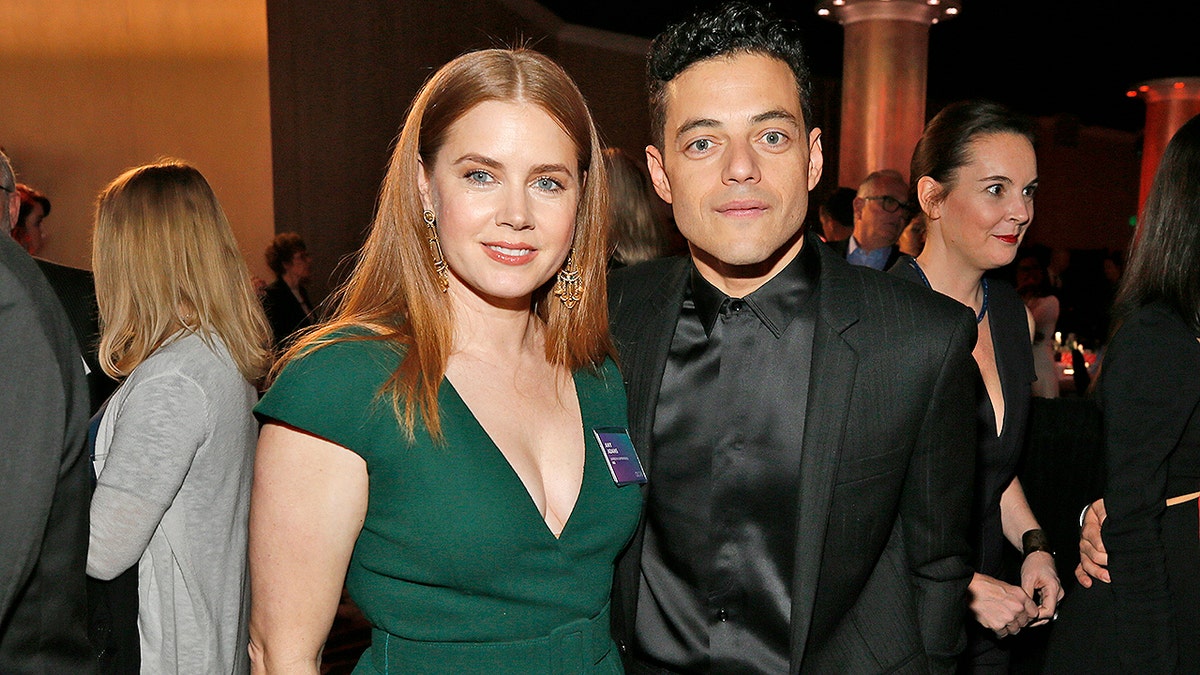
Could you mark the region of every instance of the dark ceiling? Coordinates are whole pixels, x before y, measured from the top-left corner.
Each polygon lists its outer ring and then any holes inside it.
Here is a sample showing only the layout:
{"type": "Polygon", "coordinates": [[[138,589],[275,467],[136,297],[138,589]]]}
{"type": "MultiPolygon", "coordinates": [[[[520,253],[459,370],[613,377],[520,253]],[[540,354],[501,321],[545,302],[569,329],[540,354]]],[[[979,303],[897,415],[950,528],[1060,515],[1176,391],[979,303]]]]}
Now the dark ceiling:
{"type": "MultiPolygon", "coordinates": [[[[961,16],[931,27],[928,96],[931,111],[946,103],[963,98],[981,97],[1001,101],[1034,115],[1074,114],[1085,124],[1136,131],[1144,125],[1144,107],[1140,100],[1127,98],[1126,91],[1140,81],[1159,77],[1200,77],[1200,39],[1192,0],[1145,0],[1126,2],[1111,0],[963,0],[961,16]]],[[[651,38],[669,23],[713,2],[682,3],[659,0],[541,0],[542,4],[572,23],[651,38]]],[[[817,76],[839,78],[841,70],[842,30],[836,23],[816,16],[813,0],[755,3],[772,5],[778,13],[797,19],[805,32],[812,69],[817,76]]]]}

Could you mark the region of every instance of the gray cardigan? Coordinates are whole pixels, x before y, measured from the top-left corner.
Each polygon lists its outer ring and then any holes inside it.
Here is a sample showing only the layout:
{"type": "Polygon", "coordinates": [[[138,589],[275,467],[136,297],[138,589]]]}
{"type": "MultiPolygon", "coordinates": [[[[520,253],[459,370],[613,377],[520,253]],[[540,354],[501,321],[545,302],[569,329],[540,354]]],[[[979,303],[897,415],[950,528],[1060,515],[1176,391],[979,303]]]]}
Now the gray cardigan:
{"type": "Polygon", "coordinates": [[[95,463],[98,481],[92,503],[87,573],[101,579],[110,579],[137,563],[142,673],[247,673],[248,581],[246,553],[249,500],[257,426],[252,414],[256,391],[241,375],[219,338],[211,347],[197,334],[181,334],[138,365],[112,396],[98,430],[95,463]]]}

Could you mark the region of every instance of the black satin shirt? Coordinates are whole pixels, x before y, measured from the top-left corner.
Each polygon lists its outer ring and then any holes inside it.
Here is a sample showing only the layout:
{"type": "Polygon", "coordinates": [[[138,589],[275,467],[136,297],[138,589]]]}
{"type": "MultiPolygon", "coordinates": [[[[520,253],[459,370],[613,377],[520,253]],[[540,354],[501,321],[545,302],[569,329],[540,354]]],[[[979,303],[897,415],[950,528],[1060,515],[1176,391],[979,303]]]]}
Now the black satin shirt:
{"type": "Polygon", "coordinates": [[[654,459],[648,500],[636,624],[635,659],[668,672],[775,673],[788,669],[792,575],[797,536],[798,479],[817,304],[818,252],[809,244],[778,274],[744,299],[730,298],[703,279],[694,267],[671,345],[653,425],[654,459]]]}

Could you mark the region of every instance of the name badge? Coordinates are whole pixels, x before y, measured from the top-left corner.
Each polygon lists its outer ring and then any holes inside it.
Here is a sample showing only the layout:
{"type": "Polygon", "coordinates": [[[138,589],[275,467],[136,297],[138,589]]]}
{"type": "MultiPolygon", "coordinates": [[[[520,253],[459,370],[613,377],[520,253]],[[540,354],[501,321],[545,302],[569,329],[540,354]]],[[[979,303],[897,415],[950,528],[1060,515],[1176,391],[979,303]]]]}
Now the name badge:
{"type": "Polygon", "coordinates": [[[594,433],[603,451],[612,479],[617,486],[623,486],[633,484],[644,484],[648,481],[633,445],[627,429],[618,427],[602,427],[594,429],[594,433]]]}

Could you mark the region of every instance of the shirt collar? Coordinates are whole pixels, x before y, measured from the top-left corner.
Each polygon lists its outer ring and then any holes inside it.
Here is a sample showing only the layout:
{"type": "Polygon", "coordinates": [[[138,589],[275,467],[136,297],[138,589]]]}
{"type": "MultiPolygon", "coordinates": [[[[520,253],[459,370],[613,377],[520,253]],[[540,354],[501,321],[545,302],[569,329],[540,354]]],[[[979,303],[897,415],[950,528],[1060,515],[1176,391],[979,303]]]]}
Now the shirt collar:
{"type": "Polygon", "coordinates": [[[852,259],[852,256],[865,262],[870,266],[880,270],[884,269],[892,251],[892,246],[887,246],[876,249],[867,249],[861,246],[852,235],[848,240],[847,255],[847,260],[852,259]]]}
{"type": "MultiPolygon", "coordinates": [[[[800,253],[786,266],[759,288],[742,299],[776,338],[780,337],[797,315],[800,309],[813,293],[820,265],[814,239],[806,238],[800,253]]],[[[706,336],[710,335],[723,306],[729,301],[738,299],[730,297],[703,278],[692,261],[690,276],[690,290],[698,316],[704,328],[706,336]]]]}
{"type": "Polygon", "coordinates": [[[862,251],[862,255],[874,257],[882,256],[890,252],[892,248],[890,245],[875,249],[867,249],[857,242],[856,238],[852,235],[848,241],[848,254],[858,250],[862,251]]]}

